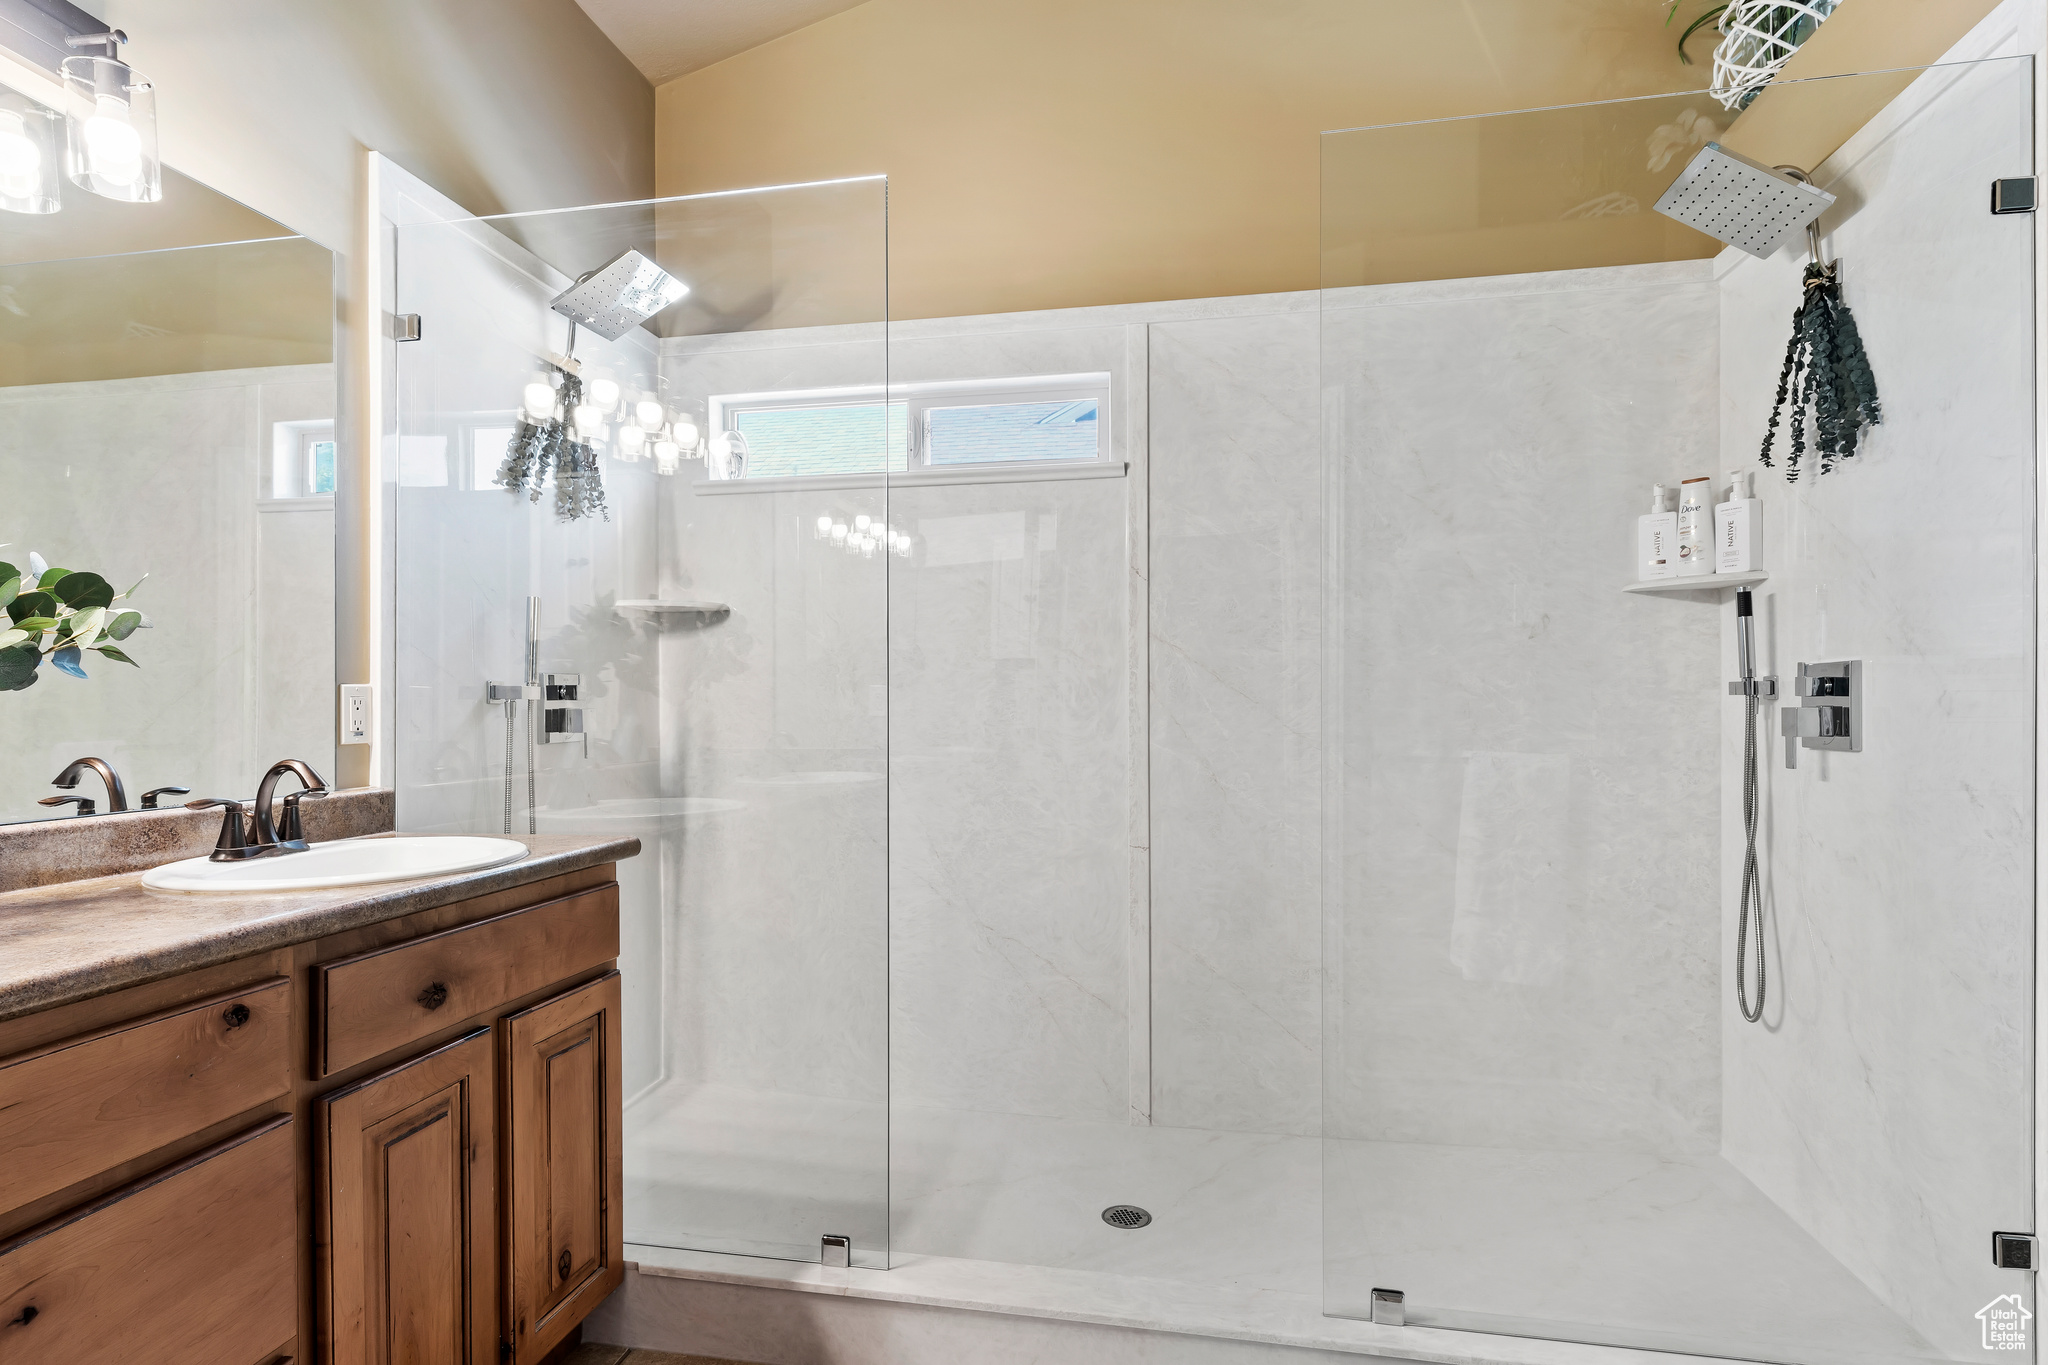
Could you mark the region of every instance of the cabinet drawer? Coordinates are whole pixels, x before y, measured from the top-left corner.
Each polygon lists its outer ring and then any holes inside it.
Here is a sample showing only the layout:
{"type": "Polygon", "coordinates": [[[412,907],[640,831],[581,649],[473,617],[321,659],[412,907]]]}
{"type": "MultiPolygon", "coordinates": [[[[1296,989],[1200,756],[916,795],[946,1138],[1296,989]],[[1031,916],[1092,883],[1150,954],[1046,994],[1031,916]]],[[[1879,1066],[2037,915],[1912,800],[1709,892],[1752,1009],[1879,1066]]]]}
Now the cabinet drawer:
{"type": "Polygon", "coordinates": [[[0,1060],[0,1210],[13,1209],[251,1109],[288,1091],[289,983],[282,977],[0,1060]]]}
{"type": "Polygon", "coordinates": [[[453,1024],[615,959],[619,950],[617,885],[609,885],[315,967],[317,1033],[315,1050],[318,1072],[324,1076],[397,1049],[453,1024]]]}
{"type": "Polygon", "coordinates": [[[290,1118],[277,1118],[0,1246],[0,1359],[11,1365],[117,1365],[258,1365],[297,1333],[295,1152],[290,1118]]]}

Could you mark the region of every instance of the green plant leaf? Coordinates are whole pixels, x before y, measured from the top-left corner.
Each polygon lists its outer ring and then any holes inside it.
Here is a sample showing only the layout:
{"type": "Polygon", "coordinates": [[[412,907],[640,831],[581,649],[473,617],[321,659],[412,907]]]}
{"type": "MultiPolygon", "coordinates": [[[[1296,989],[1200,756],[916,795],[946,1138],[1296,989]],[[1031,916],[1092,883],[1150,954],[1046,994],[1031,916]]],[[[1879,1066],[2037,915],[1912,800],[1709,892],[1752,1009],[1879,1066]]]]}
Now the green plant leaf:
{"type": "Polygon", "coordinates": [[[136,611],[131,610],[118,613],[107,626],[107,635],[117,641],[127,639],[142,623],[142,614],[136,611]]]}
{"type": "Polygon", "coordinates": [[[8,629],[0,632],[0,649],[9,648],[31,638],[30,633],[19,629],[8,629]]]}
{"type": "Polygon", "coordinates": [[[42,657],[33,643],[24,643],[0,649],[0,691],[22,690],[34,684],[38,678],[37,669],[42,657]]]}
{"type": "Polygon", "coordinates": [[[18,574],[9,574],[5,572],[13,567],[0,563],[0,607],[10,603],[19,595],[22,580],[18,574]]]}
{"type": "Polygon", "coordinates": [[[55,585],[63,578],[69,575],[70,571],[61,567],[51,566],[45,568],[37,577],[37,588],[44,590],[54,590],[55,585]]]}
{"type": "Polygon", "coordinates": [[[6,605],[8,616],[18,625],[28,618],[54,618],[58,611],[58,603],[55,595],[37,590],[21,593],[6,605]]]}
{"type": "Polygon", "coordinates": [[[62,633],[67,640],[73,643],[88,644],[96,637],[107,616],[107,607],[93,607],[70,618],[64,625],[62,633]]]}
{"type": "Polygon", "coordinates": [[[132,597],[146,579],[150,576],[146,573],[134,583],[130,588],[119,596],[124,599],[132,597]]]}
{"type": "Polygon", "coordinates": [[[54,590],[57,597],[66,605],[81,611],[93,608],[104,608],[111,605],[114,597],[112,586],[100,575],[88,572],[73,572],[66,575],[54,590]]]}
{"type": "Polygon", "coordinates": [[[94,647],[95,651],[110,659],[125,663],[135,667],[141,666],[116,646],[109,644],[101,644],[94,647]]]}

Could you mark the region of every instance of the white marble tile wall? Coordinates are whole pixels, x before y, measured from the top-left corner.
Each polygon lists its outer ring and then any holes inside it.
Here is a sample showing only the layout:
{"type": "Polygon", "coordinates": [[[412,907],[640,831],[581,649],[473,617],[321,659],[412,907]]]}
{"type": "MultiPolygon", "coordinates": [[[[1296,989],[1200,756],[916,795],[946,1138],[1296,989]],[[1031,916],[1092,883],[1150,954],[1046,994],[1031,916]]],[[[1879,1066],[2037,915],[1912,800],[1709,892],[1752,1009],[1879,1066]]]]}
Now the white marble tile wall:
{"type": "Polygon", "coordinates": [[[264,501],[274,423],[333,416],[332,367],[312,365],[0,388],[0,468],[7,470],[8,494],[0,520],[0,557],[23,567],[32,548],[62,567],[98,571],[122,589],[149,574],[133,604],[153,621],[128,648],[140,668],[87,658],[88,681],[77,681],[46,665],[33,688],[4,697],[10,733],[35,738],[0,748],[0,812],[17,819],[46,815],[33,804],[66,761],[91,753],[113,762],[133,794],[172,783],[212,795],[248,796],[264,766],[282,756],[302,757],[326,772],[334,755],[333,515],[323,500],[295,510],[264,501]]]}
{"type": "Polygon", "coordinates": [[[1291,305],[1264,314],[1157,322],[1150,327],[1151,507],[1150,511],[1152,1079],[1154,1121],[1165,1125],[1300,1134],[1320,1132],[1320,924],[1317,870],[1322,539],[1315,312],[1291,305]]]}
{"type": "Polygon", "coordinates": [[[1345,775],[1324,825],[1336,833],[1330,1024],[1336,1051],[1325,1060],[1332,1135],[1404,1142],[1686,1154],[1714,1149],[1720,1105],[1713,905],[1717,768],[1712,697],[1720,682],[1710,607],[1693,600],[1631,596],[1633,527],[1655,484],[1713,468],[1716,296],[1707,266],[1689,263],[1345,291],[1325,297],[1322,370],[1341,467],[1341,631],[1333,681],[1345,775]]]}
{"type": "MultiPolygon", "coordinates": [[[[1863,753],[1801,753],[1798,771],[1784,771],[1774,716],[1767,715],[1762,830],[1770,991],[1762,1025],[1745,1024],[1734,1005],[1732,972],[1740,865],[1740,704],[1722,700],[1722,917],[1717,1011],[1724,1057],[1724,1155],[1951,1359],[1979,1354],[1977,1310],[1998,1294],[2031,1292],[2030,1276],[1992,1267],[1986,1248],[1991,1230],[2032,1227],[2030,1108],[2034,909],[2034,367],[2031,221],[1986,213],[1987,181],[2031,170],[2031,73],[2024,58],[1929,75],[1819,171],[1843,201],[1822,220],[1877,377],[1885,418],[1856,459],[1824,477],[1760,473],[1770,580],[1756,591],[1761,666],[1787,680],[1801,661],[1861,659],[1867,710],[1863,753]]],[[[1806,255],[1788,249],[1761,263],[1735,255],[1722,283],[1721,468],[1754,467],[1806,255]]],[[[1733,658],[1732,607],[1724,610],[1721,662],[1733,658]]]]}

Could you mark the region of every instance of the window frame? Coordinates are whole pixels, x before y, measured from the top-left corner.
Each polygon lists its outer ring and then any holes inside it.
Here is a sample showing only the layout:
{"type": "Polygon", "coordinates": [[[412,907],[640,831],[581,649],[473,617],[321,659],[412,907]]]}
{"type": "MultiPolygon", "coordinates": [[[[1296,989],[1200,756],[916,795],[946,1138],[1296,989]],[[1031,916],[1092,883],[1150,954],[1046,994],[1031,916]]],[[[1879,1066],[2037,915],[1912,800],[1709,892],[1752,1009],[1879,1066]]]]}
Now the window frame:
{"type": "Polygon", "coordinates": [[[314,448],[323,442],[335,445],[336,478],[339,483],[341,454],[338,442],[336,421],[333,417],[279,421],[272,423],[272,447],[268,476],[259,499],[265,504],[280,503],[295,507],[332,506],[333,492],[312,493],[314,448]]]}
{"type": "Polygon", "coordinates": [[[714,461],[706,461],[705,477],[696,486],[704,492],[879,485],[885,480],[913,483],[1005,482],[1068,477],[1104,477],[1124,474],[1127,465],[1116,459],[1112,425],[1112,376],[1107,372],[864,385],[712,395],[707,401],[707,430],[712,433],[736,431],[739,418],[745,413],[819,407],[883,405],[886,432],[888,405],[906,405],[906,467],[904,471],[727,478],[714,461]],[[1053,401],[1068,402],[1093,401],[1097,406],[1097,452],[1093,459],[981,461],[929,464],[929,415],[933,409],[1053,401]]]}

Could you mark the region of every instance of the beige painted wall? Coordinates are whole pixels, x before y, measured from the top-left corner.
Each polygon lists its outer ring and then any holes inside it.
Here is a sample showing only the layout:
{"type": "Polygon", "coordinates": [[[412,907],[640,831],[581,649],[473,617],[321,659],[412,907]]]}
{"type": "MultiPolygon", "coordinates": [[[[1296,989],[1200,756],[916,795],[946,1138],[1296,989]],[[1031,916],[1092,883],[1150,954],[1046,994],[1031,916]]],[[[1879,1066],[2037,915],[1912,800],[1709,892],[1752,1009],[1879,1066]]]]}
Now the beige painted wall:
{"type": "MultiPolygon", "coordinates": [[[[657,189],[666,195],[859,173],[890,175],[890,307],[899,318],[1232,294],[1712,255],[1719,245],[1646,211],[1675,170],[1643,154],[1656,130],[1690,109],[1727,128],[1730,116],[1700,94],[1716,33],[1694,39],[1699,65],[1681,66],[1654,0],[1035,0],[869,0],[866,4],[658,88],[657,189]],[[1324,130],[1668,93],[1691,94],[1606,116],[1528,116],[1351,141],[1343,190],[1327,204],[1344,231],[1384,243],[1373,257],[1340,250],[1318,266],[1319,136],[1324,130]],[[1586,223],[1565,216],[1603,191],[1634,197],[1640,212],[1586,223]],[[1600,183],[1555,172],[1566,164],[1606,167],[1600,183]],[[1470,187],[1481,183],[1513,192],[1476,203],[1470,187]]],[[[1992,6],[1993,0],[1859,0],[1834,17],[1798,61],[1797,76],[1933,62],[1992,6]]],[[[1819,91],[1759,108],[1743,144],[1815,160],[1882,105],[1902,82],[1871,81],[1832,92],[1841,110],[1818,111],[1819,91]]],[[[1685,0],[1680,26],[1705,5],[1685,0]]]]}
{"type": "Polygon", "coordinates": [[[862,6],[664,85],[657,91],[657,188],[664,195],[860,173],[890,174],[891,304],[895,316],[912,317],[1301,289],[1317,285],[1318,134],[1324,129],[1697,88],[1706,68],[1678,64],[1661,6],[1646,0],[1079,0],[871,0],[862,6]]]}

